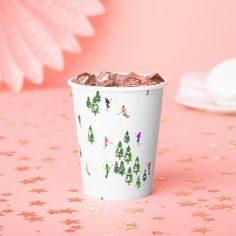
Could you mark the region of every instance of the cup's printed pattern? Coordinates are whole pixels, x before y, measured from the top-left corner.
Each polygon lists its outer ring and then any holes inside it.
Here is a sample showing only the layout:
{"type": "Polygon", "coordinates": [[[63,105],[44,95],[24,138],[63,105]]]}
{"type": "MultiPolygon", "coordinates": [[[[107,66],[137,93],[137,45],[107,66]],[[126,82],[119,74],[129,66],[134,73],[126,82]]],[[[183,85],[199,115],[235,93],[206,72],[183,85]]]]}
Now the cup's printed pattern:
{"type": "MultiPolygon", "coordinates": [[[[140,166],[139,156],[134,155],[132,152],[132,148],[130,145],[131,136],[136,139],[136,145],[141,145],[141,136],[142,132],[140,131],[134,134],[132,134],[127,130],[124,135],[123,138],[118,141],[115,153],[114,153],[116,161],[112,165],[107,163],[101,167],[104,169],[104,179],[108,179],[111,174],[120,175],[121,181],[125,181],[129,186],[133,183],[138,190],[142,187],[142,182],[145,182],[147,178],[147,169],[149,177],[151,174],[151,161],[145,164],[148,166],[142,170],[140,166]]],[[[92,98],[88,96],[85,102],[85,104],[91,111],[95,116],[101,112],[102,112],[99,107],[99,103],[103,100],[98,90],[92,98]]],[[[87,140],[92,146],[96,141],[96,131],[94,131],[91,125],[88,126],[88,133],[87,140]]],[[[126,108],[125,105],[123,105],[120,112],[113,115],[122,115],[126,118],[130,117],[126,108]]],[[[109,145],[114,145],[114,143],[109,140],[109,138],[104,135],[104,149],[109,145]]],[[[106,111],[109,111],[111,104],[112,99],[104,98],[105,103],[106,107],[106,111]]],[[[89,163],[86,162],[85,169],[86,173],[91,176],[89,169],[89,163]]],[[[81,116],[79,113],[78,118],[79,126],[82,130],[81,116]]],[[[80,156],[82,159],[82,152],[80,147],[80,156]]],[[[145,95],[149,95],[149,90],[147,90],[145,95]]]]}

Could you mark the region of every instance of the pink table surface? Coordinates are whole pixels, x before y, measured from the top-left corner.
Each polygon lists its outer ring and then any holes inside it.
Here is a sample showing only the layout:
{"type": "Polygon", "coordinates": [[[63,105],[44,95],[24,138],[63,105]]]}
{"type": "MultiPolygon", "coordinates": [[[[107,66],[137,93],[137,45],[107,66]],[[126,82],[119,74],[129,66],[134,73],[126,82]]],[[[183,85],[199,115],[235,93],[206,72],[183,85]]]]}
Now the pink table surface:
{"type": "Polygon", "coordinates": [[[172,99],[174,93],[170,88],[166,90],[163,106],[153,194],[143,199],[131,201],[113,201],[97,200],[84,195],[82,189],[79,158],[76,143],[76,137],[72,106],[72,99],[69,89],[60,88],[54,89],[27,91],[17,95],[8,92],[0,94],[0,235],[6,236],[41,235],[53,235],[57,236],[70,235],[105,235],[109,236],[132,235],[200,235],[219,236],[223,235],[232,236],[236,235],[235,213],[236,179],[236,116],[214,114],[187,109],[175,104],[172,99]]]}

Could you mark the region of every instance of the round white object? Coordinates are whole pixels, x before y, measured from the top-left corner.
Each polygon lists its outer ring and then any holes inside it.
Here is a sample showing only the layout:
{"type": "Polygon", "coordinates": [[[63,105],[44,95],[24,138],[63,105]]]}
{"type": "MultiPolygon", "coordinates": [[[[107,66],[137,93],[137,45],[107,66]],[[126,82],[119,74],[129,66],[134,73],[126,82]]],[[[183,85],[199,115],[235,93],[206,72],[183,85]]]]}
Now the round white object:
{"type": "Polygon", "coordinates": [[[231,59],[223,62],[217,65],[208,73],[206,81],[206,88],[208,92],[211,96],[215,103],[222,106],[236,106],[236,59],[231,59]]]}

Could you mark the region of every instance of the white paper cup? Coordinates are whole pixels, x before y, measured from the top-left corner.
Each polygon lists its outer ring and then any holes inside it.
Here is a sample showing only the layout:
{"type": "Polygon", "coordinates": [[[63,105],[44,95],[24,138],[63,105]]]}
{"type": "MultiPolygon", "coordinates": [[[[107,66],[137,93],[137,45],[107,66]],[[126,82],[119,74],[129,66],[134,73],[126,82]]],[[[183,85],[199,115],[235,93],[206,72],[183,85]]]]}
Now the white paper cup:
{"type": "Polygon", "coordinates": [[[68,83],[72,90],[77,135],[80,154],[81,168],[83,187],[85,194],[92,197],[101,199],[120,200],[137,199],[149,195],[152,191],[152,182],[156,156],[156,152],[163,92],[163,88],[167,83],[166,79],[162,84],[136,87],[100,87],[80,85],[71,81],[75,78],[71,78],[68,83]],[[104,102],[107,97],[108,103],[104,102]]]}

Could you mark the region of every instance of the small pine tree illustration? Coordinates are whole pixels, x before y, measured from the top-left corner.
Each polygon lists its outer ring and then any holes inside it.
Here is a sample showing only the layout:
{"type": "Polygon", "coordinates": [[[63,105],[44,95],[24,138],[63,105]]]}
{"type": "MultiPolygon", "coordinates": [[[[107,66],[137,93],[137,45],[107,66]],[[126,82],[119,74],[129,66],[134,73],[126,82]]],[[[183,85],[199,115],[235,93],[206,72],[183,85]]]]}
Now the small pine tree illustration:
{"type": "Polygon", "coordinates": [[[146,168],[144,171],[143,177],[143,181],[146,181],[147,176],[146,172],[146,168]]]}
{"type": "Polygon", "coordinates": [[[94,97],[92,103],[91,107],[91,111],[96,115],[98,112],[99,114],[99,107],[97,103],[96,97],[94,97]]]}
{"type": "Polygon", "coordinates": [[[91,125],[90,127],[89,125],[88,134],[88,140],[91,144],[95,142],[94,135],[92,129],[91,125]]]}
{"type": "Polygon", "coordinates": [[[140,167],[139,158],[138,155],[135,160],[135,163],[133,167],[133,171],[136,175],[140,170],[140,167]]]}
{"type": "Polygon", "coordinates": [[[91,108],[91,104],[90,97],[88,95],[86,104],[89,109],[91,108]]]}
{"type": "Polygon", "coordinates": [[[135,185],[137,189],[139,189],[141,185],[140,176],[138,175],[135,185]]]}
{"type": "Polygon", "coordinates": [[[129,144],[126,149],[125,156],[124,154],[124,159],[127,163],[128,164],[132,159],[132,155],[131,150],[129,144]]]}
{"type": "Polygon", "coordinates": [[[97,91],[95,97],[97,102],[100,102],[101,101],[101,97],[99,91],[97,91]]]}
{"type": "Polygon", "coordinates": [[[129,185],[133,182],[133,178],[131,169],[129,166],[129,168],[126,175],[125,179],[126,183],[130,184],[129,185]]]}
{"type": "Polygon", "coordinates": [[[124,137],[124,141],[127,145],[130,141],[130,138],[129,133],[127,130],[124,137]]]}
{"type": "Polygon", "coordinates": [[[125,173],[125,170],[124,163],[125,162],[121,161],[119,169],[119,173],[122,177],[125,173]]]}
{"type": "Polygon", "coordinates": [[[124,153],[124,152],[121,141],[119,141],[116,151],[116,157],[120,158],[119,159],[119,161],[122,157],[124,153]]]}
{"type": "Polygon", "coordinates": [[[114,171],[117,175],[119,172],[119,166],[117,161],[116,160],[114,167],[114,171]]]}

